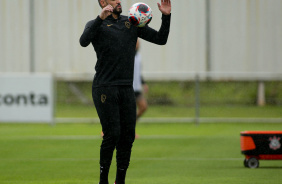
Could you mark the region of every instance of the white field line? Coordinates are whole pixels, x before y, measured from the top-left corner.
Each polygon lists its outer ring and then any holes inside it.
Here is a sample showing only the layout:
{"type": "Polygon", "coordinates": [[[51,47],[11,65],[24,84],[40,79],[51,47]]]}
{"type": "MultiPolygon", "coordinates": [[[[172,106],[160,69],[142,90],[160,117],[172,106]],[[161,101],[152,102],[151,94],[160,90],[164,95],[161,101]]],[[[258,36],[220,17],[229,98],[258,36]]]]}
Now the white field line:
{"type": "MultiPolygon", "coordinates": [[[[132,157],[131,160],[132,161],[240,161],[244,160],[244,157],[240,158],[192,158],[186,157],[180,158],[176,157],[160,158],[149,157],[145,158],[136,158],[132,157]]],[[[0,158],[0,161],[8,161],[12,162],[23,161],[97,161],[100,159],[98,158],[17,158],[14,159],[10,158],[4,159],[6,158],[0,158]]],[[[115,158],[113,158],[113,161],[115,161],[115,158]]]]}
{"type": "MultiPolygon", "coordinates": [[[[57,135],[53,136],[16,136],[0,138],[0,140],[41,140],[102,140],[101,136],[83,135],[57,135]]],[[[142,135],[136,140],[143,139],[187,139],[191,138],[200,137],[198,136],[180,135],[142,135]]],[[[205,137],[206,136],[199,136],[201,137],[205,137]]],[[[207,137],[209,137],[208,135],[207,137]]]]}
{"type": "MultiPolygon", "coordinates": [[[[282,118],[257,118],[253,117],[247,118],[249,117],[243,118],[231,117],[213,118],[215,117],[199,118],[189,118],[181,117],[177,118],[169,117],[158,117],[154,118],[142,118],[137,122],[140,123],[193,123],[197,124],[200,123],[204,124],[209,123],[282,123],[282,118]]],[[[75,118],[69,117],[71,118],[54,118],[54,121],[50,123],[52,125],[61,123],[65,123],[69,124],[74,123],[91,123],[96,124],[100,123],[100,122],[99,118],[75,118]]],[[[46,124],[46,122],[29,122],[27,123],[34,124],[46,124]]],[[[13,124],[17,124],[20,122],[9,122],[9,123],[13,124]]],[[[8,123],[6,122],[0,122],[0,124],[3,123],[8,123]]]]}
{"type": "MultiPolygon", "coordinates": [[[[195,119],[197,118],[184,118],[162,117],[159,117],[155,118],[141,118],[138,123],[197,123],[195,122],[202,123],[282,123],[282,118],[251,118],[253,117],[247,118],[239,118],[235,117],[221,118],[212,118],[214,117],[201,118],[195,119]]],[[[55,123],[100,123],[100,122],[99,118],[55,118],[55,123]]]]}

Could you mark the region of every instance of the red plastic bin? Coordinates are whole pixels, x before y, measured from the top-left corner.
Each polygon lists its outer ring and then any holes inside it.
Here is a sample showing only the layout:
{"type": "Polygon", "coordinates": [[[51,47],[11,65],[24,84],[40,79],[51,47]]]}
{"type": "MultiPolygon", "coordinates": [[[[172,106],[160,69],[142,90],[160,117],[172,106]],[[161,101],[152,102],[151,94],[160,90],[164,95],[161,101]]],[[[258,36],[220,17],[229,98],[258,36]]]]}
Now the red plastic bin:
{"type": "Polygon", "coordinates": [[[282,131],[244,131],[240,133],[241,137],[240,136],[241,142],[241,151],[245,156],[244,165],[245,167],[254,168],[258,168],[259,166],[259,160],[282,160],[282,149],[281,145],[282,137],[282,131]]]}

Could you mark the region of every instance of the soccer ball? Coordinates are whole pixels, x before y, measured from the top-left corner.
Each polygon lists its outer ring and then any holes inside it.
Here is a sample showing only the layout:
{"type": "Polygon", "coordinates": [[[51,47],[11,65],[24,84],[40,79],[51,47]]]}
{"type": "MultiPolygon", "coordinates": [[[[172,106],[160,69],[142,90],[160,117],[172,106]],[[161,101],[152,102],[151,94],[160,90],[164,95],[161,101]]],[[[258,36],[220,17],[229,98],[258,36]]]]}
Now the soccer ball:
{"type": "Polygon", "coordinates": [[[133,25],[137,27],[143,27],[150,23],[152,19],[153,15],[152,16],[152,11],[151,9],[147,4],[139,2],[140,3],[136,3],[130,7],[132,8],[129,9],[128,16],[129,22],[133,25]]]}

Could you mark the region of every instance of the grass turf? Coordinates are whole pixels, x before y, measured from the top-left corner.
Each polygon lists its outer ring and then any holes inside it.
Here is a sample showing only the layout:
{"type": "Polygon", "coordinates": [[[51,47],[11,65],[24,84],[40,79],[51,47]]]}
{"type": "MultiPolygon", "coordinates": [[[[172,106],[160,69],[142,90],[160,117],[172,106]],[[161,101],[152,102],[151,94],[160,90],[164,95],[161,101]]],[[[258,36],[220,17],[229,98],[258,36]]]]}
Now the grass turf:
{"type": "MultiPolygon", "coordinates": [[[[200,117],[216,117],[220,118],[222,117],[226,117],[233,118],[231,117],[248,118],[281,118],[282,106],[267,106],[263,107],[251,106],[203,106],[200,110],[200,117]]],[[[154,105],[150,105],[148,110],[146,112],[143,117],[184,117],[189,118],[195,117],[195,107],[175,106],[168,106],[154,105]]],[[[64,118],[65,117],[88,118],[97,118],[98,116],[95,109],[94,105],[87,106],[83,105],[68,105],[58,104],[56,108],[56,117],[64,118]]]]}
{"type": "MultiPolygon", "coordinates": [[[[226,183],[232,184],[242,183],[246,184],[261,183],[279,183],[282,179],[281,171],[282,167],[282,161],[260,161],[260,168],[256,169],[248,169],[243,167],[243,161],[244,157],[240,152],[240,131],[247,130],[282,130],[282,124],[201,124],[199,127],[192,124],[138,124],[137,129],[137,133],[141,136],[134,144],[131,164],[127,176],[127,183],[138,184],[178,184],[189,183],[198,184],[207,183],[211,184],[226,183]]],[[[99,149],[101,141],[100,134],[101,129],[99,124],[59,124],[55,126],[36,124],[0,124],[0,183],[9,184],[97,184],[99,173],[99,149]]],[[[114,183],[115,171],[115,160],[114,158],[110,173],[110,183],[114,183]]]]}

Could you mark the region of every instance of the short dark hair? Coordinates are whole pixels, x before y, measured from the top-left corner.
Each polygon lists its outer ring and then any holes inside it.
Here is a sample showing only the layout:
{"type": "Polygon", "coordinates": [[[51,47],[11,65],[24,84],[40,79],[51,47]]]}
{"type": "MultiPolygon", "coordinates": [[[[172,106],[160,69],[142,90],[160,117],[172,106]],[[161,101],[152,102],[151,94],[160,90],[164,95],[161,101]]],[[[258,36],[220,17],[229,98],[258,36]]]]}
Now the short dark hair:
{"type": "Polygon", "coordinates": [[[98,2],[101,8],[102,8],[100,1],[102,0],[98,0],[98,2]]]}

